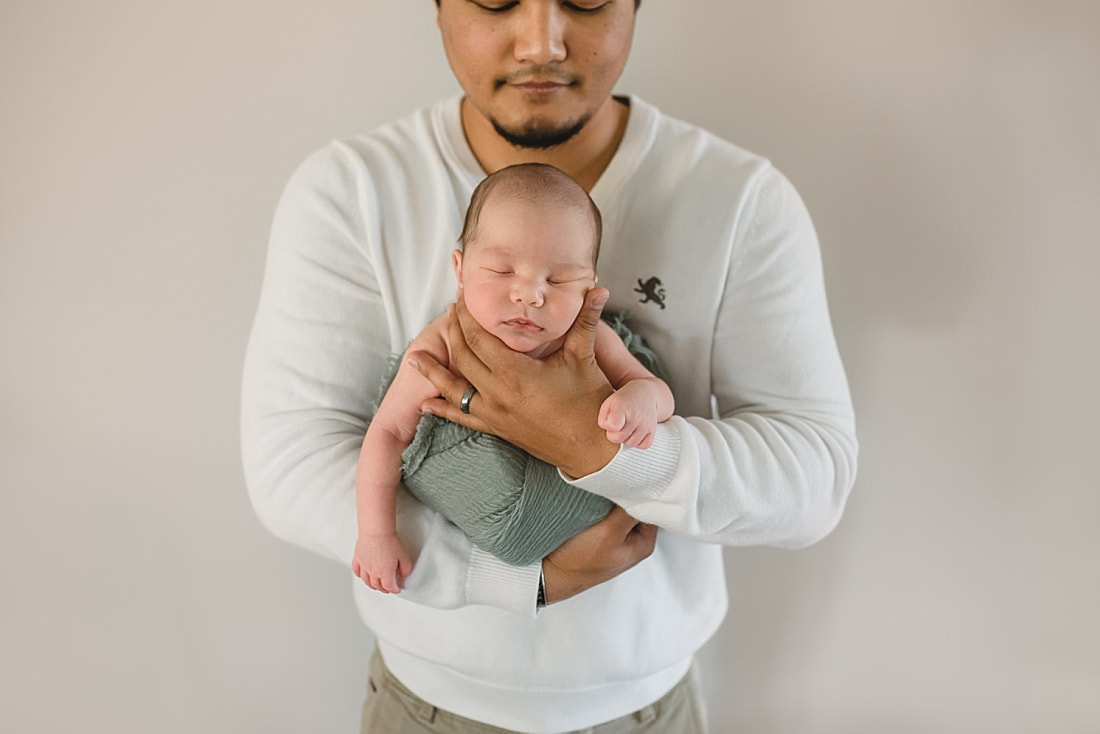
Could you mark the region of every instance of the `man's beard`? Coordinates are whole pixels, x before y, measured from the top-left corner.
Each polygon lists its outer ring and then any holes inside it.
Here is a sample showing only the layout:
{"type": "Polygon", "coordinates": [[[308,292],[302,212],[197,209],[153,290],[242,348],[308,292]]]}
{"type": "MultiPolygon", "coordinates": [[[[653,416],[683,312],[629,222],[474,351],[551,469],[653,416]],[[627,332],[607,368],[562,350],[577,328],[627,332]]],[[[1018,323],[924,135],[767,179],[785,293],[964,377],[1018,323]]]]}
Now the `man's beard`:
{"type": "Polygon", "coordinates": [[[588,115],[571,124],[560,127],[547,127],[534,122],[519,130],[511,130],[504,127],[495,119],[489,119],[497,133],[509,143],[515,147],[529,149],[548,149],[562,144],[568,141],[578,134],[588,121],[588,115]]]}

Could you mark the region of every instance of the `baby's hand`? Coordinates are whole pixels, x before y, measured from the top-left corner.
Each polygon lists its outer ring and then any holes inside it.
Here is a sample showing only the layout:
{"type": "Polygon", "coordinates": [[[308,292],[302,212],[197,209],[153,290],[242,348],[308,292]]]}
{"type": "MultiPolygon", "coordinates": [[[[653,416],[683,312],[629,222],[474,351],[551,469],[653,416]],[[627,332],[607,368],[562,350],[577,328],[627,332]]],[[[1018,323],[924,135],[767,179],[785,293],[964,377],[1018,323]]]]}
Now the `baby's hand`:
{"type": "Polygon", "coordinates": [[[407,551],[396,533],[375,535],[359,535],[356,543],[352,567],[353,573],[371,588],[386,593],[399,593],[404,580],[412,570],[412,564],[407,551]]]}
{"type": "Polygon", "coordinates": [[[631,396],[630,391],[624,388],[610,395],[601,406],[597,424],[606,431],[608,440],[617,444],[624,444],[631,447],[646,449],[652,445],[657,423],[655,403],[641,396],[631,396]]]}

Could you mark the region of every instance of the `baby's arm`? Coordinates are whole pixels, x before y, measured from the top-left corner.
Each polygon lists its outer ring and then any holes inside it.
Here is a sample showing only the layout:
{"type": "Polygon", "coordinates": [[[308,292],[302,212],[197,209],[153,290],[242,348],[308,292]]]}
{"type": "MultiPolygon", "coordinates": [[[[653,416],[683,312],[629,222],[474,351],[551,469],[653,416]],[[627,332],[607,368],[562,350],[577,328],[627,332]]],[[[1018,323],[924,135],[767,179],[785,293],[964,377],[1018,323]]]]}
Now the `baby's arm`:
{"type": "Polygon", "coordinates": [[[650,372],[631,354],[622,341],[606,323],[600,322],[596,333],[595,354],[597,362],[616,391],[603,402],[598,419],[599,426],[606,430],[609,441],[637,448],[650,448],[658,424],[668,419],[674,412],[674,398],[668,385],[650,372]]]}
{"type": "MultiPolygon", "coordinates": [[[[396,496],[401,479],[402,453],[413,439],[420,418],[419,407],[423,401],[437,395],[435,388],[403,359],[395,377],[368,427],[359,457],[356,480],[358,536],[352,562],[352,572],[373,589],[389,593],[399,593],[404,579],[413,570],[410,557],[396,530],[396,496]]],[[[441,336],[440,323],[438,319],[428,326],[413,342],[408,351],[426,350],[444,365],[449,362],[446,348],[441,336]]]]}

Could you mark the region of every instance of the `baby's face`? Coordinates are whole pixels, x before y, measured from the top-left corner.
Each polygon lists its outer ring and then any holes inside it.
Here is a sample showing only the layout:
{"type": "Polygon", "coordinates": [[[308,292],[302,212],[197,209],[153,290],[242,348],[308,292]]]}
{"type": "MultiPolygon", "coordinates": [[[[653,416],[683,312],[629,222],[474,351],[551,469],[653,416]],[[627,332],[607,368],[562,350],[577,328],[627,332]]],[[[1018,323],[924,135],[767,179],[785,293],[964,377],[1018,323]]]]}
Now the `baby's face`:
{"type": "Polygon", "coordinates": [[[594,234],[589,214],[579,207],[539,206],[520,200],[505,198],[486,202],[480,214],[476,238],[466,246],[465,254],[455,251],[455,269],[468,311],[482,326],[512,349],[539,358],[556,350],[582,307],[585,293],[597,283],[593,260],[594,234]]]}

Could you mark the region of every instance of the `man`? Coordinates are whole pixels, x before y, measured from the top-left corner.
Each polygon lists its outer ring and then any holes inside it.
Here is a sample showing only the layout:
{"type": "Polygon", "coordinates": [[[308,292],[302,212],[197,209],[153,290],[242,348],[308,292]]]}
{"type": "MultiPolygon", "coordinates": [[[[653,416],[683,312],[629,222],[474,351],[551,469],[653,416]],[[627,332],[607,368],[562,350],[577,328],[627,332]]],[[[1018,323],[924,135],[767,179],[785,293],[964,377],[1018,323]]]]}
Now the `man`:
{"type": "Polygon", "coordinates": [[[611,96],[629,53],[637,7],[624,0],[438,0],[437,21],[448,58],[464,94],[373,133],[330,145],[306,161],[289,183],[275,217],[265,281],[245,368],[242,423],[245,471],[256,512],[275,534],[348,565],[355,539],[354,475],[358,452],[386,362],[454,298],[453,276],[445,266],[471,192],[485,174],[514,163],[539,160],[559,167],[587,188],[605,217],[600,277],[558,357],[537,362],[513,358],[470,320],[460,299],[450,322],[453,358],[468,381],[453,377],[424,354],[412,359],[444,396],[424,407],[477,429],[492,432],[559,467],[564,476],[619,505],[611,515],[530,568],[512,568],[473,548],[456,529],[404,494],[399,501],[399,529],[416,561],[400,595],[383,595],[356,583],[356,604],[378,641],[364,720],[364,731],[573,731],[706,731],[691,670],[694,654],[718,628],[727,607],[720,544],[798,547],[817,541],[835,527],[855,476],[856,443],[849,394],[830,326],[814,229],[794,189],[767,161],[666,116],[640,99],[611,96]],[[596,423],[598,407],[610,390],[590,356],[595,321],[604,306],[632,312],[631,322],[663,359],[678,407],[647,450],[610,445],[596,423]]]}

